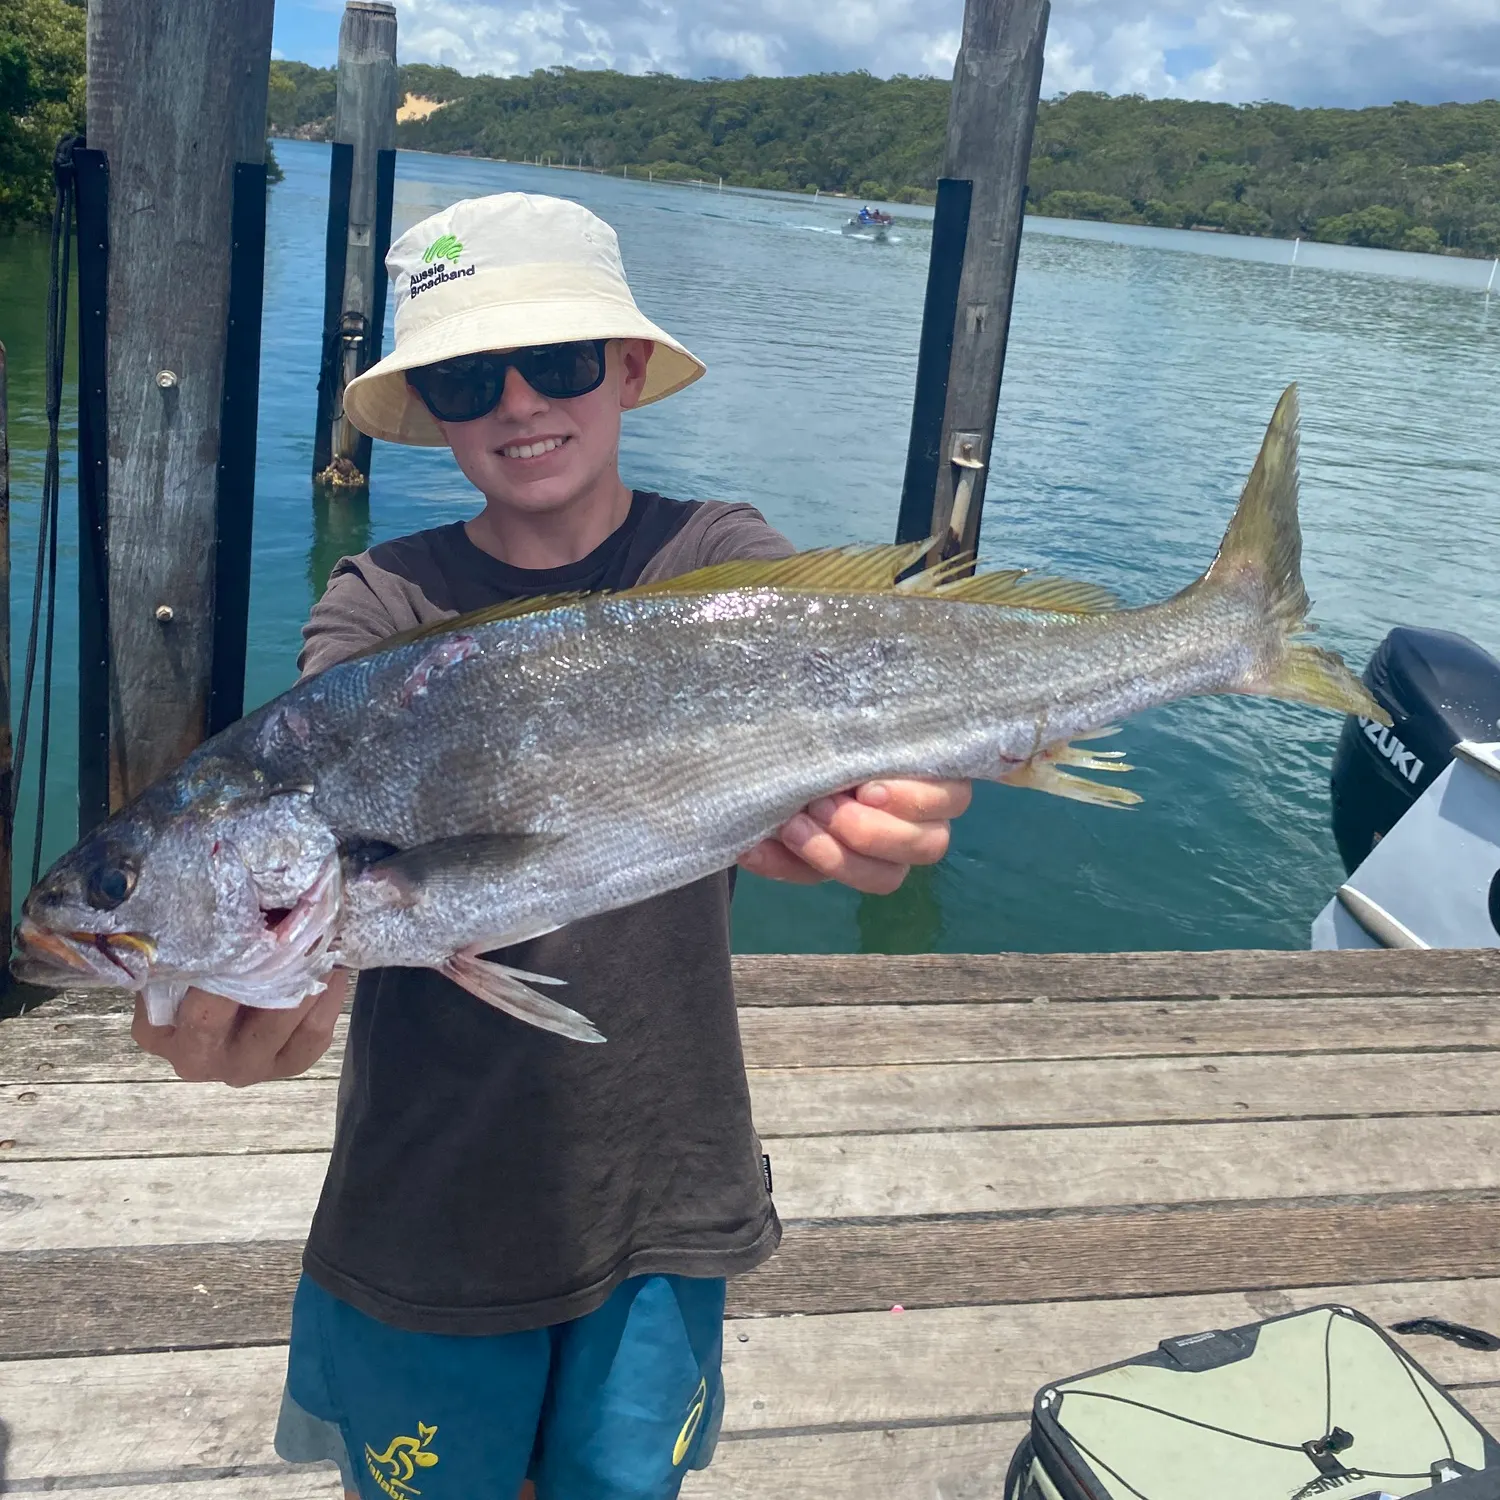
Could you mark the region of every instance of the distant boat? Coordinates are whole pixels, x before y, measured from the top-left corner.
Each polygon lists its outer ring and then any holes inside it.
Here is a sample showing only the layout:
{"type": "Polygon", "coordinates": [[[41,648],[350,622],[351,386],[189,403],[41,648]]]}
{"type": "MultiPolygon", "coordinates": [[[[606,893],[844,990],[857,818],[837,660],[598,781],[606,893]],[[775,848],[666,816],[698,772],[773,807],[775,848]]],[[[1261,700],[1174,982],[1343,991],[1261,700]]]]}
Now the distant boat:
{"type": "Polygon", "coordinates": [[[849,218],[843,226],[843,234],[868,236],[879,241],[884,241],[894,221],[893,216],[877,211],[864,211],[849,218]]]}

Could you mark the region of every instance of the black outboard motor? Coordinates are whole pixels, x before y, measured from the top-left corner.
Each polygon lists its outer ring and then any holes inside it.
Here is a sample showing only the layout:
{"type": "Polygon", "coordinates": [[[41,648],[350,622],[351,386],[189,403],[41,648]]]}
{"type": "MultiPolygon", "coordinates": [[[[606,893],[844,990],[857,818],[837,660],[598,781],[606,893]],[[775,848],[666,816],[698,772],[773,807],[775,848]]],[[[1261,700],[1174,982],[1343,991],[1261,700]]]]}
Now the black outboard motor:
{"type": "Polygon", "coordinates": [[[1390,729],[1370,720],[1350,716],[1345,725],[1332,764],[1331,782],[1334,835],[1347,871],[1351,873],[1451,761],[1453,746],[1462,739],[1490,743],[1500,738],[1500,662],[1466,637],[1446,631],[1396,627],[1376,649],[1363,674],[1364,683],[1395,721],[1390,729]]]}

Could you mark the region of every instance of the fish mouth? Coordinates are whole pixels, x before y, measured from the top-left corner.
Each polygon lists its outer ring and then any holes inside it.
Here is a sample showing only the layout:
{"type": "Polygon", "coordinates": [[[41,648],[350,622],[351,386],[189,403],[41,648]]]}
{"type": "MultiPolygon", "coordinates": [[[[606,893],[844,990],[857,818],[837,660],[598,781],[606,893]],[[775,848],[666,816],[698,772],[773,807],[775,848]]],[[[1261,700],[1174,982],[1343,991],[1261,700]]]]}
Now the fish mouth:
{"type": "Polygon", "coordinates": [[[76,986],[109,986],[138,988],[145,982],[156,953],[156,942],[142,933],[61,932],[42,927],[28,917],[23,917],[15,932],[16,955],[11,964],[12,973],[22,982],[43,984],[60,982],[76,986]]]}

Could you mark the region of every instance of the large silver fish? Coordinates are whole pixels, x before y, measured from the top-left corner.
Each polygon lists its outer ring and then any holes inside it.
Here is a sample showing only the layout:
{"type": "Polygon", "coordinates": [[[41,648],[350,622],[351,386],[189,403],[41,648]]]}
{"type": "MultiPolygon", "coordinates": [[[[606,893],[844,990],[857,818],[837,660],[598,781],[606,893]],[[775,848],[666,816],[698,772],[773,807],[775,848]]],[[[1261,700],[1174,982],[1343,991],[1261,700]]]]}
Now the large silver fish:
{"type": "Polygon", "coordinates": [[[27,898],[17,934],[17,975],[35,981],[143,989],[153,1018],[169,1018],[189,983],[259,1007],[291,1006],[318,987],[331,967],[431,966],[498,1008],[575,1039],[601,1039],[585,1018],[534,989],[546,981],[480,957],[593,914],[639,901],[725,868],[812,799],[878,777],[926,775],[993,779],[1111,805],[1138,801],[1133,793],[1073,772],[1128,770],[1116,755],[1074,748],[1134,712],[1186,696],[1232,692],[1290,699],[1385,719],[1338,656],[1299,641],[1307,613],[1297,517],[1297,403],[1295,386],[1283,395],[1214,564],[1169,601],[1128,610],[1096,586],[1011,572],[956,578],[937,569],[896,584],[923,548],[885,547],[802,554],[778,563],[731,563],[620,594],[511,606],[441,623],[310,678],[217,736],[58,861],[27,898]]]}

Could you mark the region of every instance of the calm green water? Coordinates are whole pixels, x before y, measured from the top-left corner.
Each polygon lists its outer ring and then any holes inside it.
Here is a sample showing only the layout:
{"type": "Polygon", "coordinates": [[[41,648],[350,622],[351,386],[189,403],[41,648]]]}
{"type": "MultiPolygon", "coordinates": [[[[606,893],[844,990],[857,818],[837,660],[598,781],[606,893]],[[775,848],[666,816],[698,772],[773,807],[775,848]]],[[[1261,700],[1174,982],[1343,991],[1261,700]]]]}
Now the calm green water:
{"type": "MultiPolygon", "coordinates": [[[[983,545],[985,559],[1094,577],[1141,603],[1187,583],[1210,559],[1281,387],[1303,384],[1306,571],[1323,637],[1359,665],[1393,623],[1452,627],[1500,651],[1500,429],[1500,300],[1483,296],[1488,264],[1303,246],[1294,270],[1283,242],[1031,220],[1025,238],[983,545]]],[[[401,154],[396,193],[396,232],[458,197],[517,188],[576,196],[617,226],[639,302],[707,361],[711,375],[680,396],[628,419],[623,459],[627,481],[671,494],[753,501],[801,546],[891,537],[903,468],[929,239],[925,216],[906,209],[893,243],[856,242],[838,233],[848,205],[677,188],[455,158],[401,154]]],[[[1292,706],[1216,701],[1173,706],[1133,720],[1124,736],[1145,806],[1123,814],[995,786],[980,787],[946,862],[886,901],[744,880],[736,900],[736,943],[742,950],[1060,950],[1307,945],[1308,924],[1342,874],[1329,831],[1326,777],[1339,720],[1292,706]]],[[[287,179],[271,191],[248,695],[254,705],[292,682],[299,628],[333,559],[370,542],[471,514],[476,501],[446,452],[377,446],[368,512],[315,510],[308,487],[320,325],[327,154],[321,145],[277,142],[287,179]]],[[[10,348],[17,686],[27,618],[42,447],[41,356],[45,245],[28,237],[0,244],[0,335],[10,348]]],[[[70,410],[58,683],[47,858],[72,842],[74,524],[70,410]]],[[[32,774],[19,828],[29,829],[32,774]]]]}

